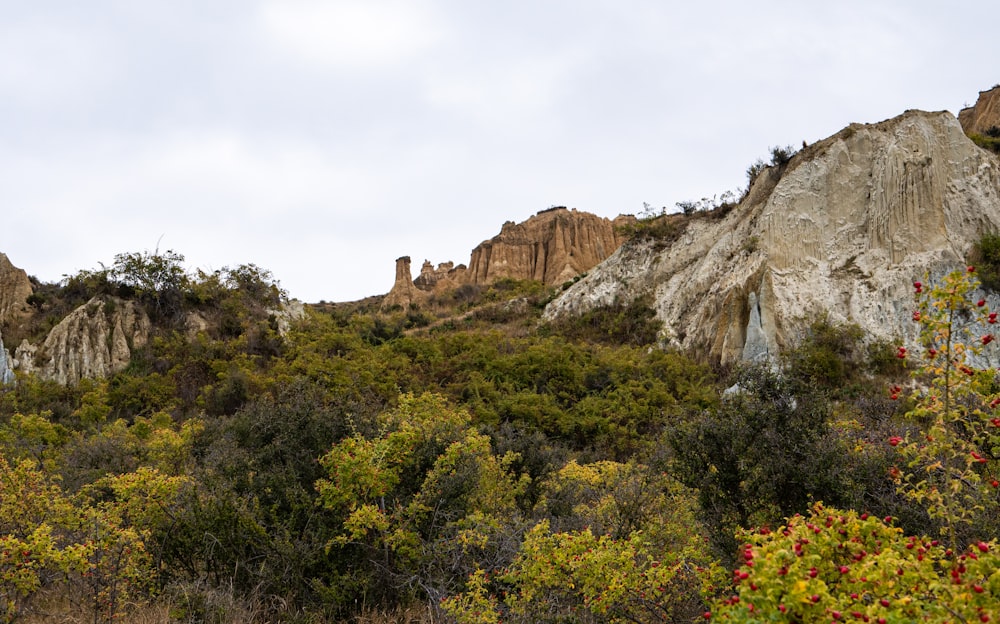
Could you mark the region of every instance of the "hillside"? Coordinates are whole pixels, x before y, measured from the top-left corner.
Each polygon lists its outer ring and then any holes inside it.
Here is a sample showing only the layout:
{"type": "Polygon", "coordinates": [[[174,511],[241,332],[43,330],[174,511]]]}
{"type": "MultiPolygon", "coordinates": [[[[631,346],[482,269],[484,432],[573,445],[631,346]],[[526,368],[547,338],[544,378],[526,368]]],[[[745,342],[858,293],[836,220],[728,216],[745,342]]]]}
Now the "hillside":
{"type": "Polygon", "coordinates": [[[742,201],[723,215],[700,215],[680,221],[668,241],[641,240],[626,246],[547,306],[547,320],[576,315],[595,306],[651,295],[667,346],[705,355],[725,363],[773,355],[794,345],[814,318],[827,317],[835,323],[854,323],[873,338],[902,340],[911,346],[916,338],[910,318],[912,283],[962,265],[979,238],[1000,231],[1000,160],[974,145],[951,114],[912,111],[879,124],[850,126],[831,137],[807,147],[783,164],[763,169],[742,201]]]}
{"type": "Polygon", "coordinates": [[[613,221],[561,208],[542,212],[474,248],[469,266],[425,263],[416,280],[404,255],[391,293],[354,302],[305,305],[291,300],[269,271],[251,264],[206,271],[186,269],[180,252],[120,252],[110,266],[81,270],[56,284],[42,283],[0,257],[0,622],[310,623],[605,624],[680,622],[988,622],[1000,613],[1000,393],[997,381],[1000,253],[1000,160],[971,141],[951,114],[911,111],[880,124],[854,125],[801,151],[774,150],[771,166],[754,164],[744,198],[712,209],[613,221]]]}

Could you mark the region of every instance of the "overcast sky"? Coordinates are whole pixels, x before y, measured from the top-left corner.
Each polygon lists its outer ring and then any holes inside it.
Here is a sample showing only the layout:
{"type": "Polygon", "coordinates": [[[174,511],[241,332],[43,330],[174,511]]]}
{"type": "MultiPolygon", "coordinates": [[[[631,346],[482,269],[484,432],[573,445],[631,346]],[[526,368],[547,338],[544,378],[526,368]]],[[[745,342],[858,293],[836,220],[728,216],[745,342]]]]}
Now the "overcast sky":
{"type": "Polygon", "coordinates": [[[352,300],[390,290],[396,257],[467,263],[472,247],[498,233],[504,220],[520,221],[551,205],[565,205],[609,217],[742,188],[747,166],[773,146],[820,140],[852,122],[878,122],[912,108],[957,111],[1000,80],[1000,3],[855,0],[811,1],[529,0],[90,0],[0,0],[0,249],[16,265],[46,282],[109,262],[116,253],[170,249],[185,255],[188,268],[211,270],[250,262],[270,270],[292,296],[308,302],[352,300]]]}

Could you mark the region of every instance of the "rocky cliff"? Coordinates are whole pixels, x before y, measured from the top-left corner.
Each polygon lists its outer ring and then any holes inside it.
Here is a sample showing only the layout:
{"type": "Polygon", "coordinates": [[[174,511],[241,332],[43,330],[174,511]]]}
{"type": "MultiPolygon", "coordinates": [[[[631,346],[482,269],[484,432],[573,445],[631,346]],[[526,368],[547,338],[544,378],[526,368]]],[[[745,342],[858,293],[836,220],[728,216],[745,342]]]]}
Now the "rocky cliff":
{"type": "Polygon", "coordinates": [[[627,215],[612,220],[572,209],[559,207],[541,211],[522,223],[506,222],[497,236],[483,242],[473,249],[469,264],[456,266],[451,262],[440,263],[436,268],[426,260],[417,279],[412,279],[409,256],[397,259],[395,284],[382,303],[383,308],[399,305],[405,307],[425,300],[428,292],[443,292],[466,284],[487,285],[502,279],[535,280],[550,285],[561,284],[584,273],[611,255],[625,240],[618,227],[635,219],[627,215]]]}
{"type": "Polygon", "coordinates": [[[700,215],[688,218],[678,239],[664,246],[653,241],[629,243],[550,304],[544,314],[549,318],[580,313],[596,306],[652,293],[665,344],[695,351],[724,362],[767,357],[797,340],[812,320],[827,314],[833,322],[854,322],[871,335],[887,339],[913,339],[911,316],[912,282],[929,271],[937,275],[963,262],[963,257],[983,233],[1000,231],[1000,160],[971,143],[952,114],[912,111],[878,124],[854,125],[801,151],[785,167],[765,169],[741,203],[719,220],[700,215]]]}
{"type": "Polygon", "coordinates": [[[5,254],[0,253],[0,324],[24,314],[27,309],[26,301],[33,291],[27,272],[14,266],[5,254]]]}
{"type": "Polygon", "coordinates": [[[129,363],[133,349],[146,344],[152,327],[149,319],[138,303],[112,298],[95,298],[74,311],[54,327],[40,346],[24,341],[17,347],[13,359],[13,368],[26,373],[35,373],[41,377],[63,384],[75,383],[84,378],[106,377],[125,368],[129,363]]]}
{"type": "Polygon", "coordinates": [[[967,134],[984,134],[992,128],[1000,128],[1000,84],[987,91],[980,92],[977,101],[974,106],[962,109],[957,116],[962,127],[967,134]]]}
{"type": "Polygon", "coordinates": [[[612,254],[625,241],[612,220],[588,213],[564,208],[554,208],[539,213],[520,224],[509,222],[504,224],[499,235],[482,243],[474,249],[464,279],[466,283],[487,284],[506,278],[535,280],[550,285],[560,284],[582,274],[612,254]]]}

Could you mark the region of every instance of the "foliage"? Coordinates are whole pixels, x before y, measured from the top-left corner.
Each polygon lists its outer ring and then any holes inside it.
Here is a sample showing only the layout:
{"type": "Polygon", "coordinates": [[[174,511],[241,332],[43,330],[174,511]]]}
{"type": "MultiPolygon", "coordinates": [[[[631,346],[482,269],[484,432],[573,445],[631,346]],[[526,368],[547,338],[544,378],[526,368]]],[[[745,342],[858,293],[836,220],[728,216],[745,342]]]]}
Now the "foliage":
{"type": "Polygon", "coordinates": [[[907,536],[887,518],[883,520],[866,514],[824,507],[817,502],[807,516],[795,515],[777,529],[742,532],[741,564],[733,572],[735,591],[715,602],[706,617],[715,622],[796,622],[800,624],[838,622],[988,622],[1000,601],[1000,559],[996,542],[979,542],[960,551],[950,550],[932,538],[907,536]]]}
{"type": "Polygon", "coordinates": [[[992,127],[982,134],[976,133],[968,134],[969,138],[977,145],[982,148],[996,153],[1000,153],[1000,137],[989,133],[997,127],[992,127]]]}
{"type": "Polygon", "coordinates": [[[993,368],[980,369],[985,352],[994,341],[993,327],[997,322],[997,313],[990,311],[985,299],[975,300],[979,283],[972,266],[965,271],[954,271],[932,286],[915,282],[916,309],[912,319],[919,324],[922,353],[912,354],[900,346],[899,355],[919,362],[918,374],[927,386],[913,397],[915,404],[906,417],[920,429],[912,434],[890,440],[906,461],[905,475],[900,476],[900,488],[908,496],[924,505],[932,516],[941,520],[954,549],[960,525],[971,525],[985,511],[994,511],[998,504],[996,492],[1000,474],[1000,419],[995,416],[1000,400],[1000,389],[996,384],[996,372],[993,368]]]}
{"type": "Polygon", "coordinates": [[[465,593],[448,598],[442,605],[460,623],[503,621],[510,622],[552,622],[574,620],[593,622],[656,622],[688,618],[701,608],[699,593],[702,583],[720,582],[719,570],[712,565],[703,538],[694,530],[693,497],[670,478],[636,463],[599,462],[585,465],[570,462],[548,481],[540,511],[545,517],[526,533],[516,558],[504,569],[477,570],[470,576],[465,593]]]}
{"type": "Polygon", "coordinates": [[[1000,292],[1000,234],[985,234],[975,243],[969,254],[969,262],[977,268],[977,274],[983,288],[993,292],[1000,292]]]}
{"type": "Polygon", "coordinates": [[[793,147],[789,145],[787,146],[773,146],[769,148],[770,156],[770,163],[766,162],[762,159],[758,159],[748,167],[746,174],[748,181],[746,193],[748,193],[756,180],[763,171],[769,167],[776,167],[781,171],[791,160],[798,151],[793,147]]]}
{"type": "Polygon", "coordinates": [[[660,214],[638,219],[620,226],[620,233],[630,240],[651,242],[657,250],[664,249],[678,239],[686,229],[688,222],[684,214],[664,214],[660,214]]]}
{"type": "Polygon", "coordinates": [[[813,499],[841,500],[850,494],[843,485],[848,458],[837,431],[830,426],[830,405],[823,395],[810,388],[801,388],[789,379],[765,367],[749,367],[740,372],[736,385],[718,408],[698,413],[668,430],[667,441],[674,455],[674,471],[682,483],[697,490],[704,518],[711,530],[711,537],[723,553],[732,553],[735,545],[731,537],[737,528],[777,523],[783,517],[805,510],[813,499]]]}
{"type": "Polygon", "coordinates": [[[575,340],[585,340],[607,345],[620,345],[643,346],[655,343],[662,324],[656,318],[656,311],[651,307],[652,301],[650,296],[635,299],[629,302],[616,301],[610,305],[600,306],[579,315],[553,322],[550,326],[553,331],[575,340]]]}
{"type": "Polygon", "coordinates": [[[506,524],[516,516],[516,498],[527,482],[509,472],[514,455],[497,456],[492,453],[489,438],[470,429],[471,418],[467,413],[449,408],[438,396],[403,396],[397,409],[382,416],[380,434],[371,439],[356,435],[344,439],[320,460],[328,476],[317,482],[320,503],[342,522],[340,533],[327,545],[332,550],[342,552],[358,549],[378,553],[384,578],[363,588],[363,592],[403,592],[414,583],[433,595],[442,595],[453,588],[472,570],[469,553],[482,553],[498,546],[489,542],[498,524],[506,524]]]}

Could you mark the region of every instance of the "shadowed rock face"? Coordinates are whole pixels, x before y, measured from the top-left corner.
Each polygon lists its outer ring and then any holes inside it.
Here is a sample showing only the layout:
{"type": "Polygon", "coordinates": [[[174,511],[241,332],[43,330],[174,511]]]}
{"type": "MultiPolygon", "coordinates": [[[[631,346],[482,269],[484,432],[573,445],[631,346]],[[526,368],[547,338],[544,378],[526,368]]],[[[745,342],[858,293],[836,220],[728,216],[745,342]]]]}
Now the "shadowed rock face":
{"type": "Polygon", "coordinates": [[[963,130],[967,133],[985,134],[991,127],[1000,127],[1000,85],[986,91],[980,92],[976,104],[971,107],[962,109],[957,116],[963,130]]]}
{"type": "Polygon", "coordinates": [[[0,253],[0,323],[15,318],[24,313],[27,307],[26,301],[33,291],[28,275],[25,271],[13,266],[5,254],[0,253]]]}
{"type": "Polygon", "coordinates": [[[741,204],[721,219],[691,218],[680,238],[661,249],[651,242],[628,244],[550,304],[544,315],[549,318],[581,313],[595,307],[652,293],[666,344],[696,351],[723,362],[756,358],[795,343],[813,320],[825,314],[834,322],[853,322],[875,337],[915,339],[912,321],[912,281],[959,266],[972,245],[986,232],[1000,230],[1000,160],[973,145],[951,113],[911,112],[878,124],[852,126],[803,150],[783,170],[765,169],[741,204]]]}

